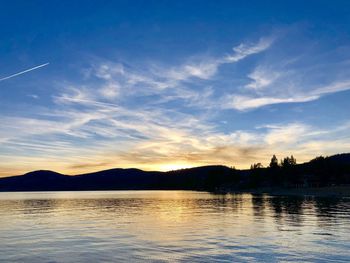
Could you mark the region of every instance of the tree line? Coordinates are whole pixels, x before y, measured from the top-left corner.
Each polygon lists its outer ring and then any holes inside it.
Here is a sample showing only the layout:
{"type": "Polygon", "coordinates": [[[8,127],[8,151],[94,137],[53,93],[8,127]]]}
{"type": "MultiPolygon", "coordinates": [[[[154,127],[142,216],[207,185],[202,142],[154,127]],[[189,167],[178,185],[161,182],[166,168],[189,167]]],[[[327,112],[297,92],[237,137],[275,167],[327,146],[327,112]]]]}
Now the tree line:
{"type": "MultiPolygon", "coordinates": [[[[275,168],[284,167],[284,168],[293,166],[297,164],[297,162],[295,158],[294,158],[292,154],[291,157],[286,157],[281,160],[279,164],[277,157],[274,154],[271,159],[270,163],[268,167],[271,168],[275,168]]],[[[251,165],[250,169],[252,170],[255,169],[264,168],[264,166],[259,162],[260,163],[255,163],[251,165]]]]}
{"type": "Polygon", "coordinates": [[[240,184],[244,187],[263,187],[267,186],[290,187],[317,187],[335,185],[350,184],[350,154],[341,154],[328,157],[319,156],[306,163],[297,164],[296,158],[292,155],[284,158],[279,161],[275,154],[273,155],[268,166],[264,167],[261,163],[255,163],[251,165],[250,169],[246,174],[246,176],[241,178],[240,184]]]}

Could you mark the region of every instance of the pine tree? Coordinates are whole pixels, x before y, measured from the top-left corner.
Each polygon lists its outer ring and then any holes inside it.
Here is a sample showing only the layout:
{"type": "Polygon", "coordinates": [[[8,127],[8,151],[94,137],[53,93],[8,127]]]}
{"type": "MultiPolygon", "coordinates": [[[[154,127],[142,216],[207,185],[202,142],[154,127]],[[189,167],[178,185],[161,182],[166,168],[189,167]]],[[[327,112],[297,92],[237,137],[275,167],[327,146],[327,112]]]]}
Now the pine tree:
{"type": "Polygon", "coordinates": [[[279,167],[278,163],[278,159],[277,159],[276,155],[273,155],[273,157],[271,159],[269,167],[271,168],[275,168],[279,167]]]}
{"type": "Polygon", "coordinates": [[[292,165],[296,165],[297,163],[296,159],[292,156],[294,155],[291,155],[290,160],[290,164],[292,165]]]}

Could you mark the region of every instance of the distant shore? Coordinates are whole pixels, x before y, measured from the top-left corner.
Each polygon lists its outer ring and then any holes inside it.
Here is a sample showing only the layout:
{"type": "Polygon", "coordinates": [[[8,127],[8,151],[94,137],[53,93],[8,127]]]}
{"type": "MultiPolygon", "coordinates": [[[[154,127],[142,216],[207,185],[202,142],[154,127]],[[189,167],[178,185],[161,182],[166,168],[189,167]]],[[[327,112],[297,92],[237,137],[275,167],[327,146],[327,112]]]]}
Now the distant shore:
{"type": "Polygon", "coordinates": [[[218,193],[222,192],[231,193],[240,193],[263,194],[275,195],[306,196],[330,197],[350,197],[350,186],[327,186],[329,187],[301,188],[271,188],[247,189],[222,189],[218,191],[218,193]]]}
{"type": "MultiPolygon", "coordinates": [[[[350,186],[328,186],[330,187],[300,188],[272,188],[266,187],[267,188],[250,189],[241,189],[223,188],[213,191],[209,191],[209,192],[217,194],[247,194],[260,195],[267,194],[273,196],[304,196],[327,197],[350,197],[350,186]]],[[[102,189],[78,190],[20,190],[2,191],[0,188],[0,192],[59,192],[70,191],[74,192],[89,191],[193,191],[208,192],[208,189],[164,189],[102,189]]]]}
{"type": "Polygon", "coordinates": [[[319,156],[306,163],[297,164],[293,156],[286,157],[280,165],[276,156],[272,156],[270,167],[262,167],[260,163],[252,165],[251,169],[241,170],[221,165],[213,165],[196,167],[165,172],[159,171],[145,171],[134,168],[116,168],[72,176],[63,174],[48,170],[37,170],[22,175],[0,178],[0,191],[71,191],[114,190],[198,190],[221,193],[229,192],[262,194],[267,193],[273,195],[333,196],[350,196],[350,152],[326,157],[319,156]]]}

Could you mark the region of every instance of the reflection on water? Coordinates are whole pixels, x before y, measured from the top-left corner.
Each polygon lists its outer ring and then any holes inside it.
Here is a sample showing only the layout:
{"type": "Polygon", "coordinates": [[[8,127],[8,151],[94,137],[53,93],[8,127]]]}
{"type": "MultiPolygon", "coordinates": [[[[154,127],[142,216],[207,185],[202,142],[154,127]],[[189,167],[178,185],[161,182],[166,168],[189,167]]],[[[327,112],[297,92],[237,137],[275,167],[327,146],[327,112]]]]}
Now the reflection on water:
{"type": "Polygon", "coordinates": [[[280,197],[244,194],[232,195],[215,195],[207,193],[184,191],[112,191],[110,192],[48,192],[26,193],[0,193],[0,261],[52,262],[85,262],[108,261],[136,261],[243,262],[278,262],[282,261],[311,262],[350,262],[350,199],[342,198],[280,197]]]}

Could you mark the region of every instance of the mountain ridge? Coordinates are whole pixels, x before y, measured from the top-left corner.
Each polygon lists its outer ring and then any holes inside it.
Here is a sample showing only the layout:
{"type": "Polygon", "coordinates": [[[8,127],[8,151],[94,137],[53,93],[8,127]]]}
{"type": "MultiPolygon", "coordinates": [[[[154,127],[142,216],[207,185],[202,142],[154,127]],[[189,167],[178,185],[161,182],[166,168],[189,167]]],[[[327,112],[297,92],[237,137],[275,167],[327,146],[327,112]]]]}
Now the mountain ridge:
{"type": "Polygon", "coordinates": [[[287,186],[300,185],[306,181],[317,180],[328,183],[350,183],[350,153],[344,153],[325,157],[318,157],[310,161],[290,167],[281,167],[277,169],[267,168],[257,168],[239,170],[222,165],[211,165],[188,168],[169,171],[164,172],[160,171],[146,171],[135,168],[115,168],[87,173],[74,175],[68,175],[49,170],[38,170],[29,172],[22,175],[12,176],[0,178],[0,191],[16,191],[83,190],[165,190],[169,189],[180,190],[213,190],[226,185],[232,185],[236,188],[242,188],[252,186],[258,187],[262,186],[279,184],[287,186]]]}

